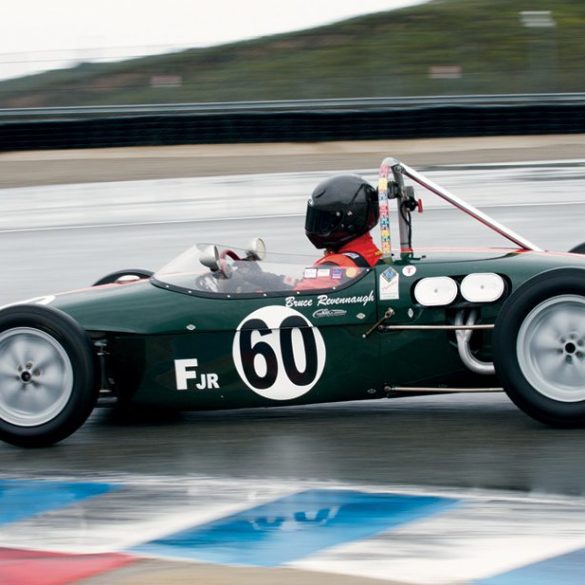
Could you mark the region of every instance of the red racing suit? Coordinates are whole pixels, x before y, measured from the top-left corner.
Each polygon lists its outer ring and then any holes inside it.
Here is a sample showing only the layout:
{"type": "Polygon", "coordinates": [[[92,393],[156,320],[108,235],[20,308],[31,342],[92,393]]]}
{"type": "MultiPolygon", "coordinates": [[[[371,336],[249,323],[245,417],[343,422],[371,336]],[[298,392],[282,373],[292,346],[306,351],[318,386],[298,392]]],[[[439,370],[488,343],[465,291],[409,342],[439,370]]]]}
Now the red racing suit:
{"type": "MultiPolygon", "coordinates": [[[[373,267],[379,260],[382,254],[375,244],[370,233],[367,232],[342,246],[339,250],[335,251],[327,250],[324,256],[317,261],[314,266],[317,268],[327,268],[328,266],[339,267],[345,270],[345,279],[352,278],[358,274],[358,270],[351,271],[352,268],[364,268],[373,267]]],[[[339,280],[332,275],[308,278],[305,270],[305,277],[295,285],[295,290],[325,289],[334,287],[339,285],[339,280]]]]}
{"type": "Polygon", "coordinates": [[[327,250],[324,256],[316,262],[316,265],[331,264],[343,267],[351,266],[358,267],[373,267],[378,261],[382,254],[375,244],[370,233],[367,232],[342,246],[339,250],[335,252],[327,250]]]}

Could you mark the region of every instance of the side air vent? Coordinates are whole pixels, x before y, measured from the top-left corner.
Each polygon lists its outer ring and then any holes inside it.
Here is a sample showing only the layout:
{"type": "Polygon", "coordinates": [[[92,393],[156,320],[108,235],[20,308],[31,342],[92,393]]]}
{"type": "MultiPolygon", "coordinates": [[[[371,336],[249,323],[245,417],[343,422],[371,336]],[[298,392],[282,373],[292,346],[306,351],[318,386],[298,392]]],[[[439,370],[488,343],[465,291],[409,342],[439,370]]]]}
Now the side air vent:
{"type": "Polygon", "coordinates": [[[465,277],[461,283],[461,293],[464,299],[470,302],[477,303],[488,303],[497,301],[504,294],[505,288],[505,284],[503,278],[497,274],[493,273],[473,273],[465,277]]]}
{"type": "Polygon", "coordinates": [[[456,298],[458,293],[458,285],[454,279],[447,277],[431,277],[421,279],[415,286],[414,291],[414,295],[417,302],[422,305],[427,307],[444,306],[451,304],[456,298]]]}

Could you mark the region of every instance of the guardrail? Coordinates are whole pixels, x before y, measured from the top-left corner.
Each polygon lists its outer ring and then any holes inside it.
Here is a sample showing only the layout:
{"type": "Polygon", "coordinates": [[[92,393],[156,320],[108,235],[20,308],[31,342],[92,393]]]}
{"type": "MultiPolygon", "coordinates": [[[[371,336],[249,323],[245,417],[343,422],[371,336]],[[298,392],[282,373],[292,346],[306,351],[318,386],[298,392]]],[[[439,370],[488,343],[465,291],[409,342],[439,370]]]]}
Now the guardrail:
{"type": "Polygon", "coordinates": [[[405,98],[377,98],[172,104],[5,109],[0,109],[0,150],[98,147],[199,143],[308,141],[492,135],[563,133],[585,132],[585,93],[567,94],[474,95],[470,96],[432,96],[405,98]]]}

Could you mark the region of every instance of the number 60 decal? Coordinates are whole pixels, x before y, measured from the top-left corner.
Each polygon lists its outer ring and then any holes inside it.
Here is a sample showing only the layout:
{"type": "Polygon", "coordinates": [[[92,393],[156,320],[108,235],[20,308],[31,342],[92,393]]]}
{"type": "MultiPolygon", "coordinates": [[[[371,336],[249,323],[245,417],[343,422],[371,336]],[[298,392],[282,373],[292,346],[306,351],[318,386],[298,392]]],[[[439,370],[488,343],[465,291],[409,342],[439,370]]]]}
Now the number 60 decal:
{"type": "Polygon", "coordinates": [[[321,334],[304,315],[293,309],[280,306],[269,306],[257,310],[248,315],[237,327],[232,349],[234,362],[239,375],[249,388],[261,396],[274,400],[288,400],[296,398],[308,392],[317,382],[322,375],[326,358],[326,348],[321,334]]]}

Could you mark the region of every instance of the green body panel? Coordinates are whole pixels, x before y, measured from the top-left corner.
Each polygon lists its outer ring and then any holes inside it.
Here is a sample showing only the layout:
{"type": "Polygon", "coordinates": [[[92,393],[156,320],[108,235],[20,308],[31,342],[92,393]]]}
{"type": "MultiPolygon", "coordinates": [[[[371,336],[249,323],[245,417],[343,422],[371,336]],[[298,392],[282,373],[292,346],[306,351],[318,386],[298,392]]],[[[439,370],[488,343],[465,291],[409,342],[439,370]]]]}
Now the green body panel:
{"type": "MultiPolygon", "coordinates": [[[[476,251],[434,251],[403,254],[400,260],[390,263],[400,275],[399,288],[400,300],[378,301],[378,309],[380,316],[390,307],[396,312],[388,323],[395,325],[438,325],[452,323],[457,309],[471,307],[478,309],[482,323],[494,323],[500,308],[507,297],[523,283],[541,272],[570,265],[585,268],[585,258],[576,255],[510,251],[503,249],[488,249],[476,251]],[[415,302],[413,290],[420,278],[448,276],[458,280],[471,273],[497,273],[507,281],[508,289],[503,298],[496,302],[476,307],[465,302],[457,302],[447,307],[422,307],[415,302]],[[401,273],[407,265],[417,269],[410,278],[401,273]]],[[[382,376],[386,386],[496,387],[500,385],[495,377],[476,374],[470,371],[459,358],[454,331],[392,331],[380,333],[380,359],[378,363],[384,370],[382,376]]],[[[477,356],[484,361],[491,361],[491,332],[474,332],[474,346],[479,348],[477,356]]],[[[377,267],[378,275],[386,267],[377,267]]]]}
{"type": "MultiPolygon", "coordinates": [[[[250,298],[216,298],[191,295],[164,289],[148,281],[122,285],[110,285],[59,295],[49,304],[69,314],[93,335],[103,335],[108,341],[108,373],[114,379],[118,392],[138,403],[167,406],[186,410],[283,405],[350,400],[384,396],[384,386],[445,386],[474,387],[499,385],[496,379],[471,373],[460,360],[453,332],[392,331],[383,333],[376,329],[364,337],[390,306],[396,312],[387,324],[439,325],[451,322],[457,309],[469,307],[469,303],[455,301],[455,307],[423,308],[414,301],[413,286],[423,277],[448,276],[458,279],[470,273],[493,272],[503,276],[508,285],[505,297],[496,302],[478,307],[482,323],[493,323],[504,299],[528,279],[544,271],[565,266],[585,267],[585,258],[574,255],[486,250],[471,252],[433,252],[408,254],[388,265],[377,266],[346,288],[323,295],[308,292],[250,298]],[[278,369],[282,371],[286,340],[302,348],[316,343],[319,368],[313,383],[296,395],[278,399],[251,389],[236,366],[236,354],[244,356],[261,375],[268,375],[262,365],[264,359],[248,355],[235,329],[253,313],[269,305],[276,315],[290,309],[306,318],[309,343],[300,327],[268,327],[266,331],[251,334],[255,352],[265,342],[280,358],[278,369]],[[379,276],[391,265],[398,274],[398,299],[379,300],[379,276]],[[184,367],[187,374],[186,388],[181,390],[175,360],[196,360],[197,364],[184,367]],[[409,277],[402,272],[407,265],[417,268],[409,277]],[[334,315],[320,309],[338,309],[334,315]]],[[[475,332],[480,359],[490,360],[491,337],[489,333],[475,332]]],[[[293,365],[301,372],[310,370],[309,358],[293,351],[293,365]]]]}
{"type": "Polygon", "coordinates": [[[363,277],[337,292],[330,292],[320,303],[321,294],[294,293],[266,296],[259,294],[253,298],[233,296],[233,298],[191,295],[164,289],[147,281],[121,285],[106,285],[58,295],[51,305],[64,311],[73,317],[88,331],[124,332],[144,335],[181,334],[188,332],[187,326],[194,325],[193,332],[224,331],[233,331],[245,316],[255,310],[268,305],[291,306],[318,324],[319,320],[313,319],[312,315],[317,309],[338,306],[326,303],[337,297],[369,297],[367,302],[355,302],[345,316],[320,320],[328,324],[342,326],[365,323],[376,320],[375,286],[374,270],[370,270],[363,277]],[[361,313],[365,316],[361,320],[356,316],[361,313]]]}
{"type": "Polygon", "coordinates": [[[51,305],[68,313],[88,331],[108,333],[111,371],[116,379],[123,380],[122,391],[131,393],[135,402],[164,405],[182,409],[199,409],[325,402],[373,397],[382,390],[379,372],[372,367],[378,354],[379,343],[375,335],[365,340],[361,336],[377,319],[374,269],[343,290],[328,293],[280,295],[268,298],[261,295],[255,298],[212,298],[185,294],[165,289],[146,281],[133,284],[104,286],[93,289],[59,295],[51,305]],[[305,316],[322,334],[326,352],[324,369],[315,387],[297,398],[277,401],[261,396],[246,386],[236,370],[232,353],[236,327],[252,312],[265,306],[289,307],[305,316]],[[190,381],[188,391],[177,390],[174,361],[193,358],[198,361],[197,380],[190,381]],[[216,374],[218,387],[197,390],[193,385],[209,374],[216,374]],[[317,310],[342,307],[347,314],[333,317],[312,317],[317,310]],[[352,304],[336,305],[337,298],[352,299],[352,304]]]}

